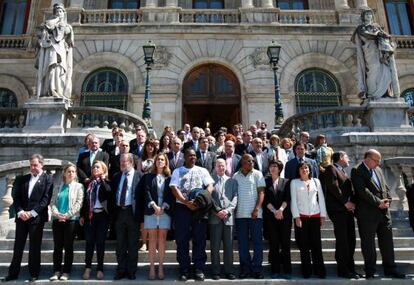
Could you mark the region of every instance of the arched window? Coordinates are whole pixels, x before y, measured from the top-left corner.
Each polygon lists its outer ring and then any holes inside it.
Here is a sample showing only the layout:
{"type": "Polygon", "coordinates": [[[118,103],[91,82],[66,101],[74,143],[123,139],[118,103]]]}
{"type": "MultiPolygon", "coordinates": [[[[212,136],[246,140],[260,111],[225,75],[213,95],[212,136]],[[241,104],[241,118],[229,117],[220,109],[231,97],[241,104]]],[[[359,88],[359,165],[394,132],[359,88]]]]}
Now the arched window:
{"type": "Polygon", "coordinates": [[[1,34],[6,35],[15,35],[22,34],[26,33],[26,29],[28,16],[29,13],[31,0],[2,0],[0,3],[0,15],[1,23],[0,21],[1,30],[1,34]]]}
{"type": "Polygon", "coordinates": [[[126,77],[118,70],[110,68],[103,68],[105,69],[100,69],[93,72],[87,77],[82,87],[81,102],[80,101],[81,106],[93,106],[115,108],[123,110],[127,110],[128,92],[128,83],[126,77]]]}
{"type": "Polygon", "coordinates": [[[4,88],[0,88],[0,107],[5,108],[13,108],[17,107],[17,99],[15,94],[11,90],[4,88]]]}
{"type": "Polygon", "coordinates": [[[342,104],[340,87],[333,75],[325,71],[317,69],[308,69],[301,72],[297,77],[295,83],[295,95],[297,111],[298,113],[310,111],[326,107],[332,107],[341,106],[342,104]]]}
{"type": "MultiPolygon", "coordinates": [[[[404,99],[410,107],[414,107],[414,88],[409,88],[402,93],[401,97],[405,98],[404,99]]],[[[412,114],[409,119],[410,119],[410,124],[414,126],[414,117],[412,114]]]]}

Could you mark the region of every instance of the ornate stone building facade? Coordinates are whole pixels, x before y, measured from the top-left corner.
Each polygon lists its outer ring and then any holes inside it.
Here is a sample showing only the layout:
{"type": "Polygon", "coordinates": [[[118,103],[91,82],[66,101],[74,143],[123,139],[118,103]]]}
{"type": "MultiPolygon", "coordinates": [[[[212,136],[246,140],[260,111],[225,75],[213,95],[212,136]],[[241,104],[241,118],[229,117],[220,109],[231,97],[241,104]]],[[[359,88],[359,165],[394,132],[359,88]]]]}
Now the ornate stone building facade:
{"type": "Polygon", "coordinates": [[[152,119],[155,130],[159,132],[165,124],[180,128],[184,122],[205,126],[207,122],[213,127],[240,122],[246,125],[260,119],[272,125],[274,120],[274,79],[266,53],[267,46],[274,40],[282,46],[279,64],[279,75],[283,108],[285,118],[298,113],[325,107],[360,105],[356,87],[356,50],[350,38],[359,20],[360,10],[368,6],[374,9],[376,21],[392,34],[399,45],[396,57],[402,94],[413,101],[414,73],[413,1],[367,0],[278,0],[228,0],[224,1],[192,0],[77,0],[65,1],[30,0],[26,1],[0,1],[2,17],[0,41],[0,100],[3,107],[22,107],[29,98],[35,96],[36,77],[35,60],[36,27],[51,13],[51,8],[55,2],[62,2],[67,6],[68,20],[73,27],[75,35],[72,100],[74,106],[103,106],[121,109],[141,116],[145,86],[145,66],[142,47],[149,39],[156,43],[155,63],[151,73],[152,103],[152,119]]]}

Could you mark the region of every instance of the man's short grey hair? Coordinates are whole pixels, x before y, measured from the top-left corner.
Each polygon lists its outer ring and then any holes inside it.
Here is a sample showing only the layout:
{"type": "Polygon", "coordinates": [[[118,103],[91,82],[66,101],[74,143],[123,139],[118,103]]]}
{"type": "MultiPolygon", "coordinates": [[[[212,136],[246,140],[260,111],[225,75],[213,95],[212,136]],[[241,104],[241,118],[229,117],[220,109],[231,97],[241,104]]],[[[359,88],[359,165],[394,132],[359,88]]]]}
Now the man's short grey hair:
{"type": "Polygon", "coordinates": [[[131,153],[122,153],[120,157],[121,159],[126,158],[132,163],[133,166],[134,164],[133,154],[131,153]]]}
{"type": "Polygon", "coordinates": [[[44,165],[44,157],[40,154],[33,154],[30,158],[29,162],[30,161],[31,161],[35,159],[37,159],[40,164],[43,165],[44,165]]]}

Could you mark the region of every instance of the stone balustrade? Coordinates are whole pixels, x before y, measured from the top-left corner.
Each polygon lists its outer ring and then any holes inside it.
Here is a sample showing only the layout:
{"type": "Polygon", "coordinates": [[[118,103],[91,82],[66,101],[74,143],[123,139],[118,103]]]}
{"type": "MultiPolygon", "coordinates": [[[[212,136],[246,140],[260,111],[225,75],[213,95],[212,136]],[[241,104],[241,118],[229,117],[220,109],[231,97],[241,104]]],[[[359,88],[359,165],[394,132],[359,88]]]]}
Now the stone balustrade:
{"type": "Polygon", "coordinates": [[[140,23],[142,20],[142,15],[140,10],[130,9],[105,9],[101,10],[86,10],[82,11],[81,18],[81,23],[84,24],[129,24],[140,23]]]}
{"type": "Polygon", "coordinates": [[[25,49],[29,47],[30,45],[31,39],[30,35],[0,35],[0,49],[25,49]]]}
{"type": "Polygon", "coordinates": [[[240,23],[240,15],[239,10],[233,9],[184,9],[180,11],[180,22],[183,23],[240,23]]]}
{"type": "Polygon", "coordinates": [[[393,40],[397,43],[397,47],[400,49],[414,49],[414,36],[393,36],[393,40]]]}
{"type": "Polygon", "coordinates": [[[364,107],[357,107],[341,106],[343,107],[325,108],[315,111],[297,114],[288,118],[282,125],[279,131],[279,136],[284,137],[299,133],[302,130],[311,130],[312,133],[327,133],[331,132],[339,134],[353,131],[354,132],[360,132],[371,131],[367,123],[366,115],[367,111],[364,107]]]}
{"type": "MultiPolygon", "coordinates": [[[[4,237],[8,232],[9,230],[14,228],[15,224],[13,218],[14,214],[11,214],[10,208],[13,203],[12,193],[13,189],[13,185],[15,181],[16,177],[26,174],[30,173],[30,165],[28,160],[21,161],[17,161],[4,164],[0,165],[0,237],[4,237]]],[[[48,173],[54,175],[54,181],[61,181],[62,177],[62,172],[63,168],[68,162],[63,160],[55,159],[45,159],[44,164],[44,170],[48,173]]]]}
{"type": "Polygon", "coordinates": [[[9,132],[15,132],[21,130],[25,125],[26,118],[27,112],[25,109],[21,108],[0,108],[0,132],[4,131],[9,132]]]}
{"type": "Polygon", "coordinates": [[[121,110],[109,108],[101,107],[70,107],[68,111],[68,118],[71,131],[76,131],[76,129],[100,129],[107,130],[117,126],[123,129],[128,133],[135,133],[135,128],[140,125],[147,133],[148,131],[147,125],[144,120],[138,116],[134,114],[121,110]]]}
{"type": "Polygon", "coordinates": [[[338,25],[338,19],[336,13],[333,9],[332,11],[328,10],[281,10],[278,14],[278,22],[281,24],[307,24],[314,25],[318,24],[329,25],[338,25]]]}

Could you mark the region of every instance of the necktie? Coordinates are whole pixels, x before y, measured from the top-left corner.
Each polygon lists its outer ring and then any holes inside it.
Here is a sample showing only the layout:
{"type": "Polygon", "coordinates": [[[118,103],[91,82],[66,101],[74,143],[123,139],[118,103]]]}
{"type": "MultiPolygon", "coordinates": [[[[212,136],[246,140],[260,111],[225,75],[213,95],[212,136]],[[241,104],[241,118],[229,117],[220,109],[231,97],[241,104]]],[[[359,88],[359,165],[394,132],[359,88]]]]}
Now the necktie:
{"type": "Polygon", "coordinates": [[[303,162],[303,158],[299,158],[299,163],[302,163],[303,162]]]}
{"type": "Polygon", "coordinates": [[[203,150],[201,153],[202,162],[204,163],[205,159],[205,153],[203,150]]]}
{"type": "Polygon", "coordinates": [[[121,191],[120,200],[120,206],[123,207],[125,206],[126,195],[128,184],[128,177],[129,173],[127,172],[123,175],[125,176],[121,191]]]}
{"type": "Polygon", "coordinates": [[[174,160],[174,164],[177,165],[179,157],[179,152],[177,152],[176,154],[175,152],[174,160]]]}

